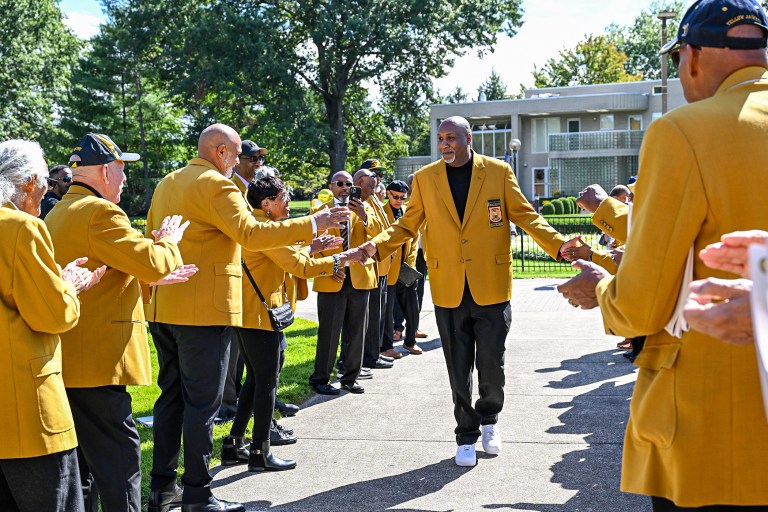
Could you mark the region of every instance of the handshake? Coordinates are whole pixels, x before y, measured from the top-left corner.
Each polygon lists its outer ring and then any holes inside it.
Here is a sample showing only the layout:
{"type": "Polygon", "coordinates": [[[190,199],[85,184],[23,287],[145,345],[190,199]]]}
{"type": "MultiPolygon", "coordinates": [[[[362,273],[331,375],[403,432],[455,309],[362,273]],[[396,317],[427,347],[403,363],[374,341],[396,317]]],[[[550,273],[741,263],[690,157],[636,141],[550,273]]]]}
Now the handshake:
{"type": "Polygon", "coordinates": [[[376,245],[371,241],[369,241],[355,248],[350,249],[340,255],[343,260],[350,261],[355,261],[360,264],[364,264],[376,254],[376,245]]]}

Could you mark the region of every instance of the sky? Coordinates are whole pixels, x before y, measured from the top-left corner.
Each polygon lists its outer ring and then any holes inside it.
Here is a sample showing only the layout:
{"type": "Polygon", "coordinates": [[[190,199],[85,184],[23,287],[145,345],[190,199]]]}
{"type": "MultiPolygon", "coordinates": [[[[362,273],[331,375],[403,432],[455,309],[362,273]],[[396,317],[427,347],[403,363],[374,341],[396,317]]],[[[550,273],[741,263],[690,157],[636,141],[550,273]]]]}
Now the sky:
{"type": "MultiPolygon", "coordinates": [[[[473,51],[457,60],[451,72],[434,83],[443,94],[451,93],[458,85],[472,99],[476,99],[478,86],[483,83],[493,70],[500,75],[510,94],[518,92],[520,84],[531,86],[533,82],[532,73],[534,66],[542,67],[548,58],[557,57],[559,50],[573,47],[588,34],[601,34],[610,23],[625,24],[631,23],[637,15],[651,4],[652,0],[550,0],[524,0],[524,24],[513,38],[500,37],[493,53],[488,53],[480,60],[473,51]]],[[[60,6],[67,18],[66,23],[85,40],[98,32],[98,24],[106,19],[97,0],[60,0],[60,6]]]]}

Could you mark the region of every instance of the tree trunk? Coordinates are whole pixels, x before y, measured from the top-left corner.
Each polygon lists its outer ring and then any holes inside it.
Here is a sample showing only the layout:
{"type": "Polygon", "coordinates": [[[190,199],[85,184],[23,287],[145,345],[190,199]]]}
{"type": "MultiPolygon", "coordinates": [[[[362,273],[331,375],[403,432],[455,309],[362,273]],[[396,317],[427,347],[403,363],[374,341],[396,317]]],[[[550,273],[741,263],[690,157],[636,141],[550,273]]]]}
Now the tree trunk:
{"type": "Polygon", "coordinates": [[[136,96],[138,111],[137,113],[140,138],[140,153],[142,157],[143,170],[145,189],[145,200],[143,208],[144,212],[148,212],[152,197],[152,190],[149,169],[149,164],[147,158],[147,152],[146,135],[143,116],[143,105],[142,107],[143,91],[141,81],[141,74],[138,70],[135,75],[136,96]]]}
{"type": "Polygon", "coordinates": [[[328,182],[334,174],[345,169],[347,153],[347,146],[345,134],[343,92],[329,96],[324,99],[325,105],[331,130],[327,152],[330,158],[330,166],[331,170],[328,178],[328,182]]]}

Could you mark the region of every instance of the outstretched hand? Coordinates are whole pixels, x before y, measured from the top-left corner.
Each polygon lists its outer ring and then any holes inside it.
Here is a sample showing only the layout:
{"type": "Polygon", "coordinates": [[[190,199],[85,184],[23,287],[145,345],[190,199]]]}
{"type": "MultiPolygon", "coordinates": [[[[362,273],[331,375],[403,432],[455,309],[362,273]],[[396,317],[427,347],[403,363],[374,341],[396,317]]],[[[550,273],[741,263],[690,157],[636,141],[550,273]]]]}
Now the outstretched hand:
{"type": "Polygon", "coordinates": [[[342,238],[327,234],[327,230],[320,235],[313,239],[310,245],[310,254],[314,254],[341,246],[343,242],[342,238]]]}
{"type": "Polygon", "coordinates": [[[158,242],[164,238],[169,237],[176,244],[180,243],[181,240],[186,229],[189,225],[189,220],[181,224],[182,218],[179,214],[165,217],[161,223],[160,228],[151,232],[156,242],[158,242]]]}
{"type": "Polygon", "coordinates": [[[720,242],[711,244],[700,251],[699,255],[702,261],[709,267],[718,270],[734,273],[746,278],[749,276],[748,249],[749,245],[768,242],[768,232],[759,230],[733,232],[722,236],[720,242]]]}
{"type": "Polygon", "coordinates": [[[331,228],[341,228],[345,222],[350,221],[350,210],[345,207],[336,207],[332,208],[324,208],[318,211],[313,214],[318,232],[324,231],[331,228]]]}
{"type": "Polygon", "coordinates": [[[572,306],[584,309],[591,309],[598,306],[596,291],[596,287],[600,280],[610,275],[607,271],[598,265],[584,260],[578,260],[572,263],[572,267],[582,272],[556,288],[568,301],[572,306]]]}
{"type": "Polygon", "coordinates": [[[106,266],[104,265],[92,271],[82,267],[88,260],[87,256],[75,260],[66,265],[62,271],[62,276],[63,280],[73,285],[77,294],[88,290],[100,281],[106,271],[106,266]]]}
{"type": "Polygon", "coordinates": [[[746,345],[754,342],[753,326],[751,312],[750,295],[753,283],[747,279],[740,279],[730,280],[715,278],[710,278],[703,280],[695,281],[690,285],[691,293],[684,309],[685,319],[693,329],[736,345],[746,345]]]}
{"type": "Polygon", "coordinates": [[[187,265],[182,265],[158,281],[149,284],[149,286],[157,286],[181,283],[188,281],[190,277],[191,277],[197,273],[198,269],[195,264],[189,264],[187,265]]]}

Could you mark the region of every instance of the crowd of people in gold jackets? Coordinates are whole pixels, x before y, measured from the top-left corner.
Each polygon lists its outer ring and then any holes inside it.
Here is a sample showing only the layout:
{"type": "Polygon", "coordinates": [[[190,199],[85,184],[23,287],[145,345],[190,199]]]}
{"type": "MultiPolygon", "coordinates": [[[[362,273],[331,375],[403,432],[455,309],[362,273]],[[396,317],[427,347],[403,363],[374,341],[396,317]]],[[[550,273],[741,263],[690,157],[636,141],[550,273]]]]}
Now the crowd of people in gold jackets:
{"type": "MultiPolygon", "coordinates": [[[[395,181],[385,188],[387,205],[376,199],[378,162],[369,161],[354,173],[338,172],[329,181],[332,197],[303,218],[289,219],[289,191],[278,177],[231,176],[240,156],[259,159],[262,150],[223,124],[211,125],[200,134],[197,157],[159,182],[149,211],[145,236],[134,230],[118,204],[126,180],[124,165],[140,157],[123,151],[106,135],[89,133],[75,147],[70,158],[71,175],[58,169],[51,177],[38,143],[15,140],[0,143],[0,288],[2,357],[0,403],[0,510],[81,511],[101,504],[104,511],[140,510],[140,447],[126,386],[150,384],[150,360],[145,320],[158,352],[160,394],[154,409],[154,443],[148,511],[164,512],[179,504],[184,512],[243,511],[243,504],[220,501],[211,492],[212,425],[220,409],[233,346],[241,353],[248,372],[230,435],[224,440],[223,463],[246,463],[251,471],[292,469],[296,463],[271,453],[270,432],[285,341],[282,324],[271,313],[303,294],[304,279],[315,278],[320,323],[315,370],[309,382],[318,394],[363,393],[364,369],[390,367],[398,354],[386,340],[395,334],[386,296],[405,297],[413,284],[400,281],[421,241],[454,403],[457,466],[475,466],[477,439],[487,453],[500,454],[502,447],[498,416],[503,406],[505,340],[511,324],[512,260],[509,221],[523,228],[553,257],[570,259],[581,273],[557,288],[574,307],[600,308],[608,334],[646,338],[627,425],[621,486],[624,491],[651,496],[653,511],[768,511],[768,423],[762,401],[749,304],[747,246],[768,240],[763,203],[744,200],[747,190],[768,190],[768,20],[757,0],[697,0],[684,15],[676,38],[662,49],[677,67],[688,104],[660,118],[646,130],[632,209],[595,186],[585,188],[578,201],[597,225],[625,244],[620,257],[586,259],[578,238],[566,241],[527,202],[509,165],[473,152],[469,122],[457,116],[443,120],[437,131],[441,159],[415,173],[408,184],[395,181]],[[49,183],[59,192],[47,202],[45,222],[37,217],[49,183]],[[480,398],[472,404],[472,368],[478,367],[480,398]],[[253,439],[248,447],[244,441],[245,423],[254,415],[253,439]],[[178,486],[177,472],[182,441],[186,468],[178,486]],[[335,364],[342,388],[330,384],[335,364]]],[[[406,310],[405,350],[417,355],[418,314],[406,310]]],[[[414,305],[405,299],[396,301],[405,309],[414,305]]]]}

